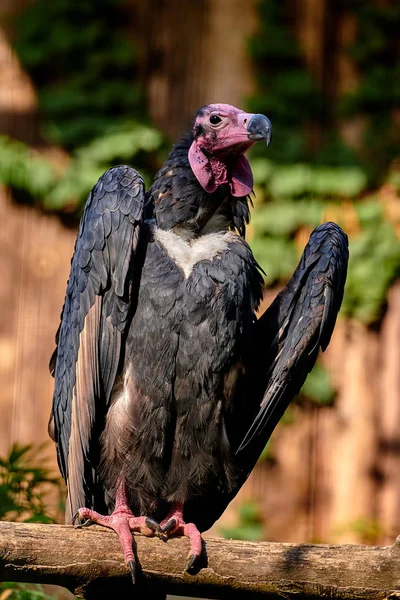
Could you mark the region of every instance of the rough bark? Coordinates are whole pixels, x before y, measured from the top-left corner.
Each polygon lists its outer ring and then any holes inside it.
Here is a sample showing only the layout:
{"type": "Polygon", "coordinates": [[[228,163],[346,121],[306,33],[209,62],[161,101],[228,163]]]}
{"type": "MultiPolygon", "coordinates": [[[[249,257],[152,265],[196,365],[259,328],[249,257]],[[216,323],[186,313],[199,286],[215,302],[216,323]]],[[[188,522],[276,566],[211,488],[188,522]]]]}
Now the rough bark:
{"type": "MultiPolygon", "coordinates": [[[[258,543],[217,539],[206,539],[206,564],[196,575],[184,573],[189,543],[186,539],[174,539],[165,543],[155,538],[151,539],[135,536],[135,542],[138,559],[142,570],[134,597],[151,592],[151,597],[160,592],[211,598],[294,598],[381,599],[400,597],[400,537],[392,546],[380,547],[349,545],[338,546],[324,545],[302,545],[264,542],[258,543]]],[[[49,583],[65,586],[81,598],[132,597],[132,584],[115,534],[95,526],[87,529],[76,530],[69,526],[1,522],[0,527],[0,580],[49,583]]]]}

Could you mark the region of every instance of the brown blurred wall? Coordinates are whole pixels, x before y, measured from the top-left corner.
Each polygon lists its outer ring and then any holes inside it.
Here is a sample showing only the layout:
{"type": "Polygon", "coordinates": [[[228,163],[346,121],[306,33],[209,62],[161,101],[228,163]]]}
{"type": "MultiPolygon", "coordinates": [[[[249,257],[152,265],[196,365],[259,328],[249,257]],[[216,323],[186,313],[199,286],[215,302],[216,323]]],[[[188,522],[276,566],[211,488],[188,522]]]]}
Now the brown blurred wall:
{"type": "Polygon", "coordinates": [[[54,344],[54,337],[64,297],[75,233],[64,228],[56,217],[41,214],[31,207],[15,205],[5,189],[0,187],[0,221],[3,225],[0,240],[0,301],[2,308],[0,315],[0,455],[4,455],[14,440],[23,443],[40,443],[47,439],[47,424],[50,412],[53,382],[48,370],[48,363],[54,344]]]}

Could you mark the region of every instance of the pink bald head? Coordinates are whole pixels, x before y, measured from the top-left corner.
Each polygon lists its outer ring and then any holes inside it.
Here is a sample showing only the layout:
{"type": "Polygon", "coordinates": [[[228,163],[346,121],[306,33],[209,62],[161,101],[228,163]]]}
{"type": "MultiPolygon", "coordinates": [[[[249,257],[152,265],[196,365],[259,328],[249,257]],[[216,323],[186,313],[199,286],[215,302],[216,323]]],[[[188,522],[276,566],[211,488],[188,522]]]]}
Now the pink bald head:
{"type": "Polygon", "coordinates": [[[246,196],[252,191],[253,183],[253,178],[250,166],[244,154],[258,139],[251,139],[251,134],[248,129],[250,121],[254,115],[247,113],[228,104],[211,104],[198,110],[193,127],[194,140],[189,150],[188,156],[191,167],[198,181],[207,192],[214,192],[218,186],[228,183],[234,196],[246,196]]]}

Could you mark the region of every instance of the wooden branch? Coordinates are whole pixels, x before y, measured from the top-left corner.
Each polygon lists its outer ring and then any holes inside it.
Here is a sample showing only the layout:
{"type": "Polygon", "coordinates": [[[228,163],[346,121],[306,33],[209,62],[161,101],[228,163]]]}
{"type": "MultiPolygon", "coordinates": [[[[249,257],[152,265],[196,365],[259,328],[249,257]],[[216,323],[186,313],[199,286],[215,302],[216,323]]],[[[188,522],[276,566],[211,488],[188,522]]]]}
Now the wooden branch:
{"type": "Polygon", "coordinates": [[[135,535],[138,558],[142,569],[134,595],[128,570],[124,563],[118,540],[113,532],[95,526],[78,530],[68,526],[0,522],[0,580],[58,584],[68,588],[81,598],[136,598],[146,593],[148,598],[155,598],[158,591],[207,598],[259,598],[314,599],[321,598],[378,600],[400,598],[400,536],[391,547],[312,545],[303,545],[265,542],[259,543],[217,539],[206,539],[207,563],[195,576],[184,572],[188,549],[188,539],[170,539],[166,544],[157,538],[150,539],[135,535]]]}

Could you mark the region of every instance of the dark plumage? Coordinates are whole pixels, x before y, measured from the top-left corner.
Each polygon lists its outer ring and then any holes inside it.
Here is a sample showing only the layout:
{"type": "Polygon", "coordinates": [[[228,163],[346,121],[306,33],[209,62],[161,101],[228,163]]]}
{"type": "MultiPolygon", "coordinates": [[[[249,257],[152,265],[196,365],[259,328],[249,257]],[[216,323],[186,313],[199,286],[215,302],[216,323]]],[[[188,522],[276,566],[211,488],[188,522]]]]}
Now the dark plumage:
{"type": "Polygon", "coordinates": [[[175,145],[146,195],[139,173],[122,165],[105,172],[91,192],[80,225],[55,352],[50,363],[56,378],[50,429],[55,440],[60,469],[67,484],[67,521],[79,509],[79,515],[116,529],[120,536],[126,560],[134,569],[129,530],[162,535],[182,534],[190,536],[192,561],[200,552],[199,532],[210,527],[243,484],[283,412],[313,366],[320,347],[327,347],[341,303],[348,259],[347,238],[336,224],[327,223],[314,230],[298,267],[289,283],[259,320],[254,316],[262,296],[262,276],[244,236],[249,214],[247,195],[252,189],[252,173],[243,152],[259,139],[270,140],[271,128],[266,116],[250,115],[227,105],[213,105],[200,109],[192,131],[175,145]],[[110,518],[92,512],[109,514],[116,507],[110,518]]]}

